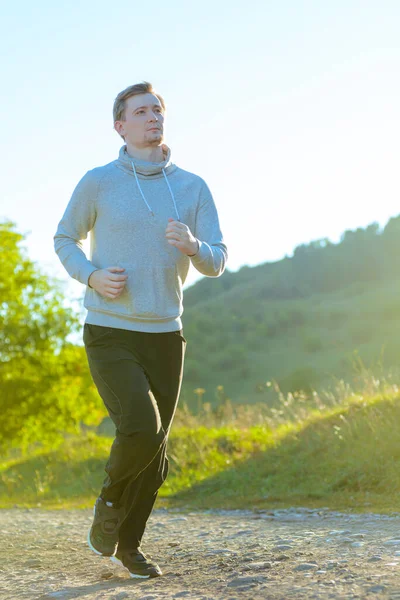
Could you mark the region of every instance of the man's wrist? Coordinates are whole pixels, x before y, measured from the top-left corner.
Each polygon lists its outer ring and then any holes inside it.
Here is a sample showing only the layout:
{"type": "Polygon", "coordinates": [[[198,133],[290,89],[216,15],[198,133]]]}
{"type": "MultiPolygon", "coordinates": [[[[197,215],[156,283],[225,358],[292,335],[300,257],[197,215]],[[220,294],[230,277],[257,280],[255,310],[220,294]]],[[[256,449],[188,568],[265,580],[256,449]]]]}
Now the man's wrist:
{"type": "Polygon", "coordinates": [[[190,255],[187,256],[192,257],[194,256],[198,253],[200,245],[199,242],[199,241],[196,237],[197,248],[196,252],[194,254],[190,255]]]}
{"type": "Polygon", "coordinates": [[[96,271],[91,271],[93,272],[89,275],[88,282],[88,287],[91,287],[89,288],[94,289],[90,284],[90,279],[93,274],[94,273],[99,269],[94,270],[96,271]]]}

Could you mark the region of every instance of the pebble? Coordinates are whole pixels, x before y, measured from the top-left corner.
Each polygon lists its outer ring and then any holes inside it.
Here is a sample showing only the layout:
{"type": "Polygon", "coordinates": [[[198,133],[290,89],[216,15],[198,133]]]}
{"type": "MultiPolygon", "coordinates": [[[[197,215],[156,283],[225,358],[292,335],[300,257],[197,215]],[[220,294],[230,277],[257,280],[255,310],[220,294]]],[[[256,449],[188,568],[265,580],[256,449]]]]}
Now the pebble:
{"type": "Polygon", "coordinates": [[[24,564],[25,566],[33,568],[42,566],[42,561],[39,559],[34,558],[32,559],[28,559],[24,564]]]}
{"type": "Polygon", "coordinates": [[[386,589],[384,585],[376,585],[366,589],[367,592],[372,593],[379,593],[385,591],[385,589],[386,589]]]}
{"type": "Polygon", "coordinates": [[[383,543],[383,545],[388,546],[400,545],[400,541],[399,539],[395,539],[393,540],[389,540],[383,543]]]}
{"type": "Polygon", "coordinates": [[[288,555],[282,554],[275,557],[276,562],[277,561],[281,561],[288,560],[290,557],[288,555]]]}
{"type": "Polygon", "coordinates": [[[268,569],[272,568],[272,563],[268,561],[264,561],[266,562],[252,562],[244,567],[243,566],[243,570],[247,571],[252,570],[259,570],[268,569]]]}
{"type": "Polygon", "coordinates": [[[303,571],[308,570],[315,569],[319,566],[315,563],[301,563],[294,568],[294,571],[303,571]]]}
{"type": "Polygon", "coordinates": [[[228,554],[232,554],[232,550],[227,549],[227,548],[222,549],[216,548],[218,549],[213,549],[208,551],[206,554],[207,555],[228,554]]]}
{"type": "Polygon", "coordinates": [[[101,572],[101,578],[104,579],[109,579],[113,577],[114,576],[114,572],[111,570],[106,569],[101,572]]]}
{"type": "Polygon", "coordinates": [[[260,576],[239,576],[241,577],[236,577],[230,581],[227,585],[229,586],[227,587],[241,587],[246,586],[246,587],[250,585],[252,586],[257,584],[258,583],[263,582],[268,580],[264,577],[260,576]]]}

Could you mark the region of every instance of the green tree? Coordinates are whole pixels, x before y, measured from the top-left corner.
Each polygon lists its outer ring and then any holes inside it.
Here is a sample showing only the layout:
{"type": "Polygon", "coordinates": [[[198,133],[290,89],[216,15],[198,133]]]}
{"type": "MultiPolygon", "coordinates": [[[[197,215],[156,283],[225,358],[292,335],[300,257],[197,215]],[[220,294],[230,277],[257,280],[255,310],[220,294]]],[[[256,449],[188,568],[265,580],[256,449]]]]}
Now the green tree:
{"type": "Polygon", "coordinates": [[[52,439],[65,431],[77,431],[82,423],[97,424],[104,414],[101,401],[91,383],[84,348],[72,345],[66,338],[69,334],[78,331],[79,321],[73,310],[64,306],[60,281],[45,276],[36,264],[29,259],[23,246],[24,236],[15,230],[15,223],[9,222],[0,222],[0,447],[12,443],[26,443],[38,440],[52,439]]]}

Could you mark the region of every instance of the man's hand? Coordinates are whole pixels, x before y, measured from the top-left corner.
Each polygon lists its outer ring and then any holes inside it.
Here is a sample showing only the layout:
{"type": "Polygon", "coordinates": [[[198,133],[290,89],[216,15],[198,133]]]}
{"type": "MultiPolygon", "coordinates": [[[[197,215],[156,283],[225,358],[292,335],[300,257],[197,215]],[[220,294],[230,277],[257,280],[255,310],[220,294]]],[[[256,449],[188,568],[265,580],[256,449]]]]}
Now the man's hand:
{"type": "Polygon", "coordinates": [[[114,299],[120,296],[124,288],[128,275],[121,274],[126,270],[124,268],[116,267],[110,267],[94,271],[90,276],[87,284],[104,297],[114,299]]]}
{"type": "Polygon", "coordinates": [[[187,255],[193,255],[197,253],[199,246],[197,239],[192,234],[188,226],[172,218],[168,218],[169,223],[166,229],[166,236],[168,243],[175,246],[183,253],[187,255]]]}

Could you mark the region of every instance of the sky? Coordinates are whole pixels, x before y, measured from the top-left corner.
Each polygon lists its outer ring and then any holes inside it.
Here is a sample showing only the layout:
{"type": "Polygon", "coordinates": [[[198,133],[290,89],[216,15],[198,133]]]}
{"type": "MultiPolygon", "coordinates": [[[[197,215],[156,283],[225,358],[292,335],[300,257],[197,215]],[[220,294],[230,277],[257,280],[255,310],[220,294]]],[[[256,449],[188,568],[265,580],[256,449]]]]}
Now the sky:
{"type": "MultiPolygon", "coordinates": [[[[123,141],[113,129],[112,106],[116,95],[125,87],[143,81],[150,81],[166,101],[165,138],[175,164],[204,178],[213,195],[228,252],[227,268],[232,271],[290,256],[297,245],[326,237],[336,244],[344,231],[377,222],[382,226],[400,211],[398,166],[400,130],[400,3],[396,0],[336,0],[332,2],[313,0],[184,1],[111,3],[100,0],[60,3],[39,0],[34,2],[0,3],[1,109],[0,149],[1,175],[0,218],[14,221],[19,232],[25,233],[28,254],[45,272],[65,282],[66,297],[79,299],[85,287],[68,276],[54,251],[53,237],[76,183],[90,169],[116,159],[123,141]]],[[[185,288],[204,276],[191,266],[185,288]]]]}

